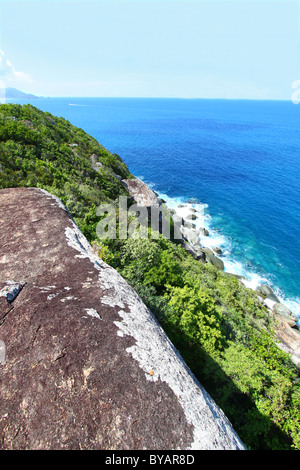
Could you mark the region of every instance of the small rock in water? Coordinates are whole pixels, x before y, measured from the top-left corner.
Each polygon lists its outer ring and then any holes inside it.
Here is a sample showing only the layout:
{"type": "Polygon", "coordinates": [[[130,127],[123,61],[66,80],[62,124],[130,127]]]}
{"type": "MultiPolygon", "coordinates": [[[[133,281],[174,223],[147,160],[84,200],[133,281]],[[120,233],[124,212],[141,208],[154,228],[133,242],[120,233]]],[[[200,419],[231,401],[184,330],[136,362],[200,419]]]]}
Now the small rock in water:
{"type": "Polygon", "coordinates": [[[201,226],[200,231],[204,236],[209,236],[209,232],[206,228],[202,227],[201,226]]]}

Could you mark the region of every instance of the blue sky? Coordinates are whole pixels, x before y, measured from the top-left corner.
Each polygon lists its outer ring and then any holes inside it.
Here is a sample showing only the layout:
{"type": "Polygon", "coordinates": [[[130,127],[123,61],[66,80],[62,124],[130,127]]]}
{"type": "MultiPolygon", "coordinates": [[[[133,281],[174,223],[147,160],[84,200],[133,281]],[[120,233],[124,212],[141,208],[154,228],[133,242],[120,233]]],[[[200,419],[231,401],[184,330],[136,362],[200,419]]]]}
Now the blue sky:
{"type": "Polygon", "coordinates": [[[300,0],[80,0],[18,0],[0,0],[0,79],[6,85],[43,96],[173,97],[198,98],[291,99],[292,83],[300,78],[300,0]]]}

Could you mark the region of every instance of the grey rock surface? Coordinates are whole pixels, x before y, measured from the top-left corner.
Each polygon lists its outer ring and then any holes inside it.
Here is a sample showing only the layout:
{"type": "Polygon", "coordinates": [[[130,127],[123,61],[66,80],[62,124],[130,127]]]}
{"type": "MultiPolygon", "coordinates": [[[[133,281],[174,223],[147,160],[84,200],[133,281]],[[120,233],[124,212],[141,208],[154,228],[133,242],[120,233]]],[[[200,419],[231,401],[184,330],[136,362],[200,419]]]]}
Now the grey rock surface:
{"type": "Polygon", "coordinates": [[[274,313],[282,318],[292,327],[296,326],[298,319],[296,315],[287,307],[283,304],[279,303],[275,303],[273,307],[273,311],[274,313]]]}
{"type": "Polygon", "coordinates": [[[26,284],[13,300],[0,326],[0,339],[6,350],[5,363],[0,363],[0,449],[6,449],[201,449],[244,449],[243,444],[222,411],[194,377],[154,317],[134,291],[115,270],[98,258],[59,200],[44,191],[32,188],[17,188],[0,190],[0,282],[22,279],[26,284]]]}
{"type": "Polygon", "coordinates": [[[143,207],[157,207],[157,208],[161,206],[161,202],[157,196],[142,180],[138,179],[125,179],[121,181],[128,191],[130,195],[134,200],[138,206],[143,207]]]}

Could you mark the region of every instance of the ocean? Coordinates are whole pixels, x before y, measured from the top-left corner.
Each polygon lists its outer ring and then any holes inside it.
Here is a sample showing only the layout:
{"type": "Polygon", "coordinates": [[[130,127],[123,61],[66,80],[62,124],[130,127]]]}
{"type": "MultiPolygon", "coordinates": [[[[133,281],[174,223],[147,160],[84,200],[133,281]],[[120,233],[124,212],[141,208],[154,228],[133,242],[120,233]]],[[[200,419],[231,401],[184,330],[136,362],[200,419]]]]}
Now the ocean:
{"type": "MultiPolygon", "coordinates": [[[[299,201],[300,161],[300,107],[288,101],[212,100],[194,99],[86,98],[49,98],[30,101],[35,107],[63,117],[93,136],[107,149],[120,155],[135,176],[142,179],[165,200],[170,207],[196,207],[204,210],[204,223],[210,234],[201,241],[206,246],[220,246],[226,271],[244,276],[246,286],[254,288],[261,283],[269,284],[280,299],[300,318],[300,205],[299,201]]],[[[25,101],[13,100],[20,103],[25,101]]]]}

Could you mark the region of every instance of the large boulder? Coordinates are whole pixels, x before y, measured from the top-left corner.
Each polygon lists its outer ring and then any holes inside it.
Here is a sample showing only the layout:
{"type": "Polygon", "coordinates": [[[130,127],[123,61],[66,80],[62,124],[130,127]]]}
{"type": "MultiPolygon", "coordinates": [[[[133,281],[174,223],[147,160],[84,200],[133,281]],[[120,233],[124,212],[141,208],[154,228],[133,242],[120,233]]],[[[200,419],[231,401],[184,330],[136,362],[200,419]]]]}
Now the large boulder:
{"type": "Polygon", "coordinates": [[[182,245],[186,252],[193,256],[193,258],[197,260],[198,261],[202,260],[201,261],[205,262],[205,255],[202,251],[201,247],[196,246],[198,245],[193,245],[189,243],[186,241],[184,241],[182,245]]]}
{"type": "Polygon", "coordinates": [[[134,200],[138,206],[143,207],[154,207],[159,208],[161,205],[161,201],[154,192],[150,189],[148,185],[141,180],[136,178],[137,179],[122,179],[122,183],[128,191],[130,195],[134,200]]]}
{"type": "Polygon", "coordinates": [[[275,332],[278,340],[278,346],[283,350],[289,354],[293,363],[300,367],[300,334],[299,330],[290,327],[288,323],[281,317],[277,317],[277,324],[275,332]]]}
{"type": "Polygon", "coordinates": [[[294,327],[296,326],[298,319],[298,317],[287,307],[283,304],[279,303],[275,303],[273,307],[273,312],[280,317],[284,319],[289,326],[294,327]]]}
{"type": "Polygon", "coordinates": [[[209,264],[212,264],[213,266],[221,271],[224,271],[224,263],[222,259],[215,255],[211,249],[209,248],[202,248],[202,250],[205,255],[206,262],[209,264]]]}
{"type": "Polygon", "coordinates": [[[1,361],[0,368],[0,449],[108,449],[113,450],[154,449],[244,449],[243,445],[224,414],[194,377],[151,313],[134,291],[115,270],[98,258],[59,200],[44,191],[30,188],[0,190],[0,282],[4,294],[1,298],[7,311],[0,327],[1,361]],[[9,288],[14,286],[13,295],[8,299],[9,288]]]}
{"type": "Polygon", "coordinates": [[[204,254],[213,256],[214,254],[214,252],[208,247],[204,247],[203,246],[202,251],[204,254]]]}
{"type": "Polygon", "coordinates": [[[265,298],[270,300],[273,302],[279,303],[279,299],[278,298],[274,293],[273,291],[268,285],[260,284],[256,289],[257,292],[265,298]]]}
{"type": "Polygon", "coordinates": [[[183,238],[184,239],[188,241],[188,242],[192,244],[201,246],[200,242],[199,233],[198,231],[191,228],[182,227],[181,231],[183,238]]]}

